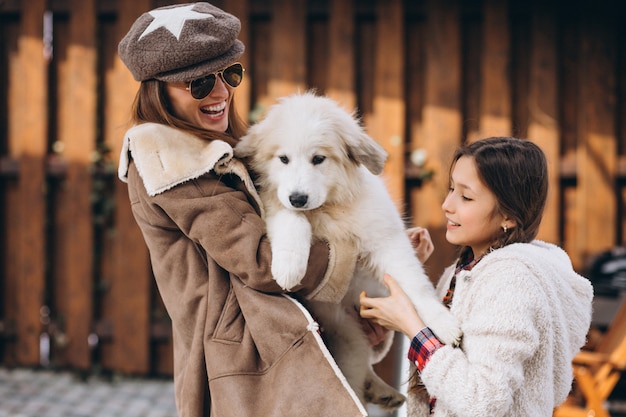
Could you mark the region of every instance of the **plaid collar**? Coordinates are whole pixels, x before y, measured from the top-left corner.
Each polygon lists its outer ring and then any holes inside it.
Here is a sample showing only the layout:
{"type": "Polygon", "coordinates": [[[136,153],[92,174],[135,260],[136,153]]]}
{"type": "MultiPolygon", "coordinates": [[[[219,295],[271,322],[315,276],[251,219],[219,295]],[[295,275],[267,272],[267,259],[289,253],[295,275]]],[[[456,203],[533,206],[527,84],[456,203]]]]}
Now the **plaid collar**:
{"type": "Polygon", "coordinates": [[[474,255],[469,255],[463,258],[459,259],[455,271],[456,276],[460,271],[464,270],[469,271],[481,260],[482,260],[484,256],[492,251],[491,249],[481,255],[480,257],[476,258],[469,259],[469,257],[474,255]]]}
{"type": "Polygon", "coordinates": [[[491,249],[479,257],[471,260],[466,257],[459,260],[456,267],[455,272],[451,280],[450,285],[442,301],[445,306],[449,308],[452,302],[453,297],[456,284],[456,278],[459,272],[463,270],[470,271],[486,254],[491,252],[491,249]]]}
{"type": "Polygon", "coordinates": [[[469,271],[481,260],[482,260],[485,255],[486,254],[484,254],[479,257],[465,262],[459,261],[459,262],[455,270],[455,275],[459,273],[460,271],[464,270],[469,271]]]}

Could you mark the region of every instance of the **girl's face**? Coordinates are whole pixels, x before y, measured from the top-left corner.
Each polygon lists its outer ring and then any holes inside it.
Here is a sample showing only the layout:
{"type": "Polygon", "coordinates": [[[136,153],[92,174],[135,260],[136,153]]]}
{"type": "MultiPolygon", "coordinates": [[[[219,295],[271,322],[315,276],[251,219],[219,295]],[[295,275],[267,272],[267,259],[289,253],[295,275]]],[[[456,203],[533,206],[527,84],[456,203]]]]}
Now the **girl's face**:
{"type": "Polygon", "coordinates": [[[174,114],[181,119],[199,128],[219,132],[225,132],[228,127],[229,106],[232,99],[234,89],[225,84],[221,77],[217,75],[215,85],[209,95],[200,100],[195,100],[187,89],[190,83],[176,82],[166,84],[166,90],[172,105],[174,114]]]}
{"type": "Polygon", "coordinates": [[[471,247],[475,257],[479,257],[488,250],[498,233],[502,233],[502,226],[506,224],[504,216],[496,211],[497,203],[496,197],[479,178],[474,158],[466,156],[462,156],[456,161],[451,174],[449,191],[442,205],[447,221],[446,239],[452,244],[471,247]]]}

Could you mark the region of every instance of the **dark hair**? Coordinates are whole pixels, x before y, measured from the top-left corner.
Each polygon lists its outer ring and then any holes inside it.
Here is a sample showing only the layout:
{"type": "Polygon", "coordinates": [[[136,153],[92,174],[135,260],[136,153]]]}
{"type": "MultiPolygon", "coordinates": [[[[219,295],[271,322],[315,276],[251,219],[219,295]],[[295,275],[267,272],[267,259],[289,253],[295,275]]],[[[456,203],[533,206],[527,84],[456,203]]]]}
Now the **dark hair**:
{"type": "Polygon", "coordinates": [[[450,169],[450,176],[457,161],[464,156],[473,158],[480,180],[494,193],[497,202],[496,213],[500,213],[516,222],[516,227],[503,232],[494,237],[493,248],[498,248],[514,243],[532,241],[537,235],[547,198],[548,184],[547,162],[544,153],[537,145],[530,141],[511,137],[491,137],[457,148],[450,169]]]}
{"type": "Polygon", "coordinates": [[[166,82],[154,79],[149,80],[142,81],[136,95],[132,108],[132,121],[136,124],[152,122],[175,127],[188,132],[202,138],[210,140],[219,139],[224,140],[232,145],[242,136],[244,135],[247,129],[247,125],[243,119],[239,116],[235,109],[235,104],[234,96],[231,100],[229,107],[229,124],[226,133],[201,129],[174,115],[172,108],[171,102],[166,91],[166,82]]]}

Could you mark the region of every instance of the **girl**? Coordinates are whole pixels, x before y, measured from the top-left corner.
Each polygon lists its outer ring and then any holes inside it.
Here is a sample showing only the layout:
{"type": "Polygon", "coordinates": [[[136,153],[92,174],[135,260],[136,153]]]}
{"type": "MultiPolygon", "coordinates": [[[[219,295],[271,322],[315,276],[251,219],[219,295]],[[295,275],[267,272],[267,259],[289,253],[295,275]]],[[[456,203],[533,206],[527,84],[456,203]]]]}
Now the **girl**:
{"type": "Polygon", "coordinates": [[[571,360],[584,343],[591,318],[592,288],[589,281],[575,272],[566,253],[554,245],[535,240],[547,196],[547,166],[545,156],[538,146],[527,140],[499,137],[481,140],[460,148],[455,153],[449,174],[450,188],[442,207],[447,219],[446,240],[461,247],[458,261],[444,272],[436,289],[459,322],[464,335],[459,346],[443,345],[422,321],[409,299],[390,276],[384,276],[392,294],[386,298],[361,298],[361,316],[393,330],[400,331],[413,340],[408,355],[425,390],[412,386],[409,403],[409,415],[460,416],[552,416],[553,408],[565,400],[572,382],[571,360]]]}
{"type": "MultiPolygon", "coordinates": [[[[247,127],[234,112],[233,95],[244,74],[244,68],[237,61],[245,48],[237,38],[241,25],[237,18],[206,2],[157,8],[140,16],[119,45],[120,57],[140,84],[132,112],[134,126],[125,133],[118,175],[127,184],[132,210],[149,249],[153,271],[160,293],[172,321],[174,352],[174,379],[177,408],[179,417],[224,416],[359,416],[367,414],[330,360],[311,317],[294,299],[284,296],[270,274],[271,254],[257,196],[245,166],[233,156],[233,147],[247,127]]],[[[330,274],[350,274],[355,262],[352,247],[330,247],[324,242],[313,242],[307,274],[296,291],[302,296],[315,292],[322,295],[330,274]]]]}

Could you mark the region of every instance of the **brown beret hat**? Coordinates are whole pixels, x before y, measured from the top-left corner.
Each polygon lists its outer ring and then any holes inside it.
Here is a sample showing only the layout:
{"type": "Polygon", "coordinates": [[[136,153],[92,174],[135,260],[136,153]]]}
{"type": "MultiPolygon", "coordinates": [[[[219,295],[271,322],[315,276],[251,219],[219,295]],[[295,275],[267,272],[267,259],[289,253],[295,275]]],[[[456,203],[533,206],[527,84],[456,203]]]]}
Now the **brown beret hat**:
{"type": "Polygon", "coordinates": [[[145,13],[138,18],[118,46],[118,52],[122,60],[137,81],[156,79],[170,82],[189,81],[219,70],[231,63],[241,56],[244,50],[244,44],[237,39],[241,26],[238,18],[206,2],[199,2],[161,7],[145,13]]]}

